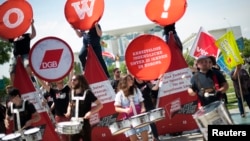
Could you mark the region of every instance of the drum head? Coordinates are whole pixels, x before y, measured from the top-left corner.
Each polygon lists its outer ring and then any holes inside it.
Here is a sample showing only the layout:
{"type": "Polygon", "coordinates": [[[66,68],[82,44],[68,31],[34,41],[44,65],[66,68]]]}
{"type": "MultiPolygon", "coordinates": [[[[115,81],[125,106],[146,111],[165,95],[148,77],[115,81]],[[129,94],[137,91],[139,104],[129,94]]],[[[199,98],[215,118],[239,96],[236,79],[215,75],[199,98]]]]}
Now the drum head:
{"type": "Polygon", "coordinates": [[[141,117],[149,114],[147,113],[142,113],[131,117],[131,119],[141,117]]]}
{"type": "Polygon", "coordinates": [[[73,121],[68,121],[64,122],[61,122],[57,123],[57,126],[70,126],[79,125],[79,122],[73,121]]]}
{"type": "Polygon", "coordinates": [[[196,112],[194,115],[195,118],[199,116],[201,116],[207,113],[209,113],[214,110],[218,108],[222,103],[221,101],[216,101],[214,102],[209,104],[205,106],[196,112]]]}
{"type": "Polygon", "coordinates": [[[152,112],[164,110],[163,108],[157,108],[155,109],[149,111],[152,112]]]}
{"type": "Polygon", "coordinates": [[[1,138],[5,136],[5,134],[0,134],[0,141],[1,139],[1,138]]]}
{"type": "Polygon", "coordinates": [[[23,134],[27,135],[36,133],[41,129],[36,127],[34,128],[29,129],[23,132],[25,133],[23,134]]]}
{"type": "Polygon", "coordinates": [[[7,135],[2,138],[3,141],[7,141],[13,139],[15,139],[21,136],[21,134],[19,133],[15,133],[7,135]]]}

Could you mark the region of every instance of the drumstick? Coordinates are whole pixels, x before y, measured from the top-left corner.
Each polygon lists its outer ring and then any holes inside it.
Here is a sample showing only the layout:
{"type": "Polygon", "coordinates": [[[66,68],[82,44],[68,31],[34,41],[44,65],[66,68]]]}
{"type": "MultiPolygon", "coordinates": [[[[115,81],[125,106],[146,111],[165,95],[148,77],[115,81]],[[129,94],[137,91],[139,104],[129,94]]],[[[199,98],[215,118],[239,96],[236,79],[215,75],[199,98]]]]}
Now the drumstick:
{"type": "Polygon", "coordinates": [[[23,131],[25,128],[25,126],[23,127],[19,130],[16,132],[20,133],[23,133],[23,131]]]}
{"type": "Polygon", "coordinates": [[[205,97],[214,96],[215,96],[215,94],[211,94],[207,92],[205,92],[204,95],[205,97]]]}

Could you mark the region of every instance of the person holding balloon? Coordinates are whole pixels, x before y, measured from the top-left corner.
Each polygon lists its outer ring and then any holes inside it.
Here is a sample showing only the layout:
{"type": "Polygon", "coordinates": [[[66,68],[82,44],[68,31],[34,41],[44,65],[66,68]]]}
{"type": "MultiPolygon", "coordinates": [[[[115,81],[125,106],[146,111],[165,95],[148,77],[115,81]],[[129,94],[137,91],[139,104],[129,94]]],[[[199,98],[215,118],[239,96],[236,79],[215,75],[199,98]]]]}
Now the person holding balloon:
{"type": "Polygon", "coordinates": [[[171,23],[173,24],[166,25],[163,27],[164,31],[163,30],[163,34],[165,38],[166,43],[168,43],[169,37],[170,32],[172,32],[174,36],[175,41],[177,44],[181,52],[182,52],[183,48],[181,41],[176,31],[175,27],[175,23],[171,23]]]}
{"type": "Polygon", "coordinates": [[[85,69],[85,67],[87,59],[88,47],[91,46],[92,46],[93,49],[104,71],[108,78],[110,78],[110,76],[108,72],[107,67],[102,56],[102,50],[100,40],[101,40],[102,32],[100,24],[97,21],[89,30],[89,31],[80,30],[73,27],[78,37],[83,37],[83,45],[80,51],[79,56],[80,61],[82,66],[83,72],[85,69]]]}

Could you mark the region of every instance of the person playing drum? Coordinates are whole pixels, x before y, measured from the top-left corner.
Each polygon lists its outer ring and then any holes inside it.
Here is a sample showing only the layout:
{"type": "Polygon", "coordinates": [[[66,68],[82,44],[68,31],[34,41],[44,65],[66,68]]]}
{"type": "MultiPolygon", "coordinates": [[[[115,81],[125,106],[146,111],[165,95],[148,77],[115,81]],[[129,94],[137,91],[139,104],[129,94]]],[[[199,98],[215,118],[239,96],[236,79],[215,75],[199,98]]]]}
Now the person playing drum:
{"type": "Polygon", "coordinates": [[[189,95],[194,96],[197,94],[198,98],[198,102],[199,101],[201,106],[205,106],[211,103],[216,101],[221,100],[221,95],[226,92],[229,86],[223,75],[219,72],[215,70],[211,70],[210,67],[209,60],[208,56],[200,56],[197,60],[197,65],[199,69],[192,77],[191,80],[191,86],[188,90],[189,95]]]}
{"type": "MultiPolygon", "coordinates": [[[[144,99],[140,90],[141,89],[138,89],[134,83],[134,80],[132,76],[131,75],[127,75],[120,79],[118,86],[118,91],[116,95],[114,104],[115,108],[115,111],[119,113],[123,113],[124,115],[124,119],[128,119],[133,116],[138,114],[143,113],[146,111],[143,101],[144,101],[144,99]]],[[[124,132],[125,136],[130,138],[130,141],[137,141],[138,139],[136,134],[139,133],[140,133],[143,141],[148,141],[148,134],[149,126],[147,125],[136,129],[135,128],[131,128],[130,130],[124,132]]]]}
{"type": "Polygon", "coordinates": [[[22,99],[19,89],[16,88],[12,88],[9,92],[9,99],[11,102],[10,107],[8,107],[5,121],[5,125],[8,130],[9,126],[9,122],[11,119],[14,114],[15,116],[14,115],[15,126],[15,131],[21,131],[23,130],[32,128],[32,124],[40,121],[41,118],[39,113],[36,111],[35,107],[32,103],[27,100],[22,99]]]}
{"type": "MultiPolygon", "coordinates": [[[[45,85],[47,84],[43,81],[39,79],[38,80],[39,82],[43,87],[49,94],[53,99],[53,107],[50,108],[55,110],[55,122],[57,123],[67,121],[71,120],[70,119],[70,110],[68,109],[70,93],[71,91],[71,82],[70,80],[73,75],[73,68],[69,74],[68,81],[66,85],[64,85],[64,79],[59,80],[55,82],[56,86],[55,88],[54,88],[49,85],[45,85]]],[[[69,137],[66,135],[60,135],[61,141],[69,141],[69,137]]]]}
{"type": "MultiPolygon", "coordinates": [[[[153,84],[149,81],[145,81],[135,77],[134,84],[141,90],[143,98],[144,98],[144,103],[146,111],[147,112],[151,112],[149,111],[155,109],[155,105],[154,105],[152,96],[151,94],[156,91],[157,92],[158,92],[159,86],[159,84],[160,80],[157,81],[155,85],[153,84]]],[[[156,141],[159,141],[159,136],[156,125],[153,121],[150,125],[152,132],[153,135],[156,141]]],[[[163,75],[162,75],[157,79],[161,79],[163,75]]]]}
{"type": "Polygon", "coordinates": [[[71,116],[80,119],[78,120],[83,120],[83,124],[82,129],[80,132],[81,133],[71,135],[71,140],[74,141],[78,141],[82,140],[87,141],[91,141],[91,131],[92,133],[90,122],[90,116],[98,112],[102,109],[103,105],[102,104],[94,94],[91,90],[91,89],[86,79],[83,75],[79,74],[77,75],[73,75],[72,80],[71,78],[72,93],[72,97],[71,95],[69,109],[71,109],[71,116]],[[81,98],[83,98],[83,101],[82,99],[77,102],[77,100],[73,100],[77,97],[80,99],[81,98]],[[92,103],[96,104],[95,105],[95,107],[91,107],[92,103]],[[79,101],[79,105],[77,104],[79,101]],[[76,115],[78,115],[79,116],[74,116],[76,115]]]}

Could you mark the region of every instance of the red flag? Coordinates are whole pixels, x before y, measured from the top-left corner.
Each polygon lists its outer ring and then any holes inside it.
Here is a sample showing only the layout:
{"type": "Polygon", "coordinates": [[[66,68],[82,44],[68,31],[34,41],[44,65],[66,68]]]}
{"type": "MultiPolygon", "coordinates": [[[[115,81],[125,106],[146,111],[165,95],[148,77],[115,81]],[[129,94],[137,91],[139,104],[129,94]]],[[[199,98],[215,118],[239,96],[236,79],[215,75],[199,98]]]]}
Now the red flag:
{"type": "Polygon", "coordinates": [[[84,74],[86,78],[90,84],[98,82],[107,80],[108,79],[105,73],[104,72],[103,68],[102,68],[100,63],[92,47],[93,46],[89,46],[88,50],[88,54],[87,56],[88,60],[86,62],[86,67],[85,74],[84,74]],[[98,73],[98,78],[97,76],[98,73]]]}
{"type": "Polygon", "coordinates": [[[205,31],[203,27],[201,27],[195,41],[194,42],[194,43],[190,51],[190,56],[195,57],[193,58],[197,58],[202,55],[210,55],[215,57],[216,58],[218,57],[219,51],[218,47],[215,44],[216,39],[210,34],[206,31],[205,31]]]}
{"type": "Polygon", "coordinates": [[[116,114],[114,106],[115,93],[112,87],[110,82],[107,77],[95,53],[91,45],[88,49],[88,53],[86,65],[85,74],[84,74],[92,90],[96,97],[100,100],[103,105],[103,109],[102,109],[95,115],[90,118],[90,122],[92,125],[99,124],[96,126],[92,127],[92,140],[95,141],[119,140],[126,140],[126,137],[122,134],[114,136],[111,133],[108,127],[106,126],[100,126],[103,125],[109,125],[111,120],[112,121],[117,121],[116,116],[111,116],[115,114],[116,114]]]}
{"type": "Polygon", "coordinates": [[[20,57],[18,57],[16,67],[14,82],[14,87],[18,88],[23,98],[31,101],[32,99],[32,102],[41,116],[41,119],[38,123],[31,125],[36,127],[41,126],[45,127],[45,128],[43,136],[43,141],[58,141],[60,140],[59,137],[55,131],[54,127],[46,111],[42,110],[41,103],[39,96],[39,92],[37,91],[36,90],[22,63],[22,61],[20,57]]]}
{"type": "Polygon", "coordinates": [[[159,135],[164,135],[170,133],[187,131],[197,129],[197,125],[194,120],[191,113],[196,111],[196,104],[197,96],[190,97],[187,93],[187,88],[189,85],[190,79],[192,75],[191,71],[188,66],[188,65],[183,56],[174,38],[173,32],[169,37],[168,43],[171,53],[172,59],[171,57],[170,65],[163,77],[161,85],[159,89],[157,105],[156,107],[161,107],[165,109],[165,119],[160,121],[156,122],[157,129],[159,135]],[[173,123],[179,126],[173,126],[172,127],[173,123]],[[187,108],[189,104],[191,108],[187,108]],[[186,109],[190,109],[188,113],[186,109]],[[185,123],[181,121],[186,121],[185,123]]]}

